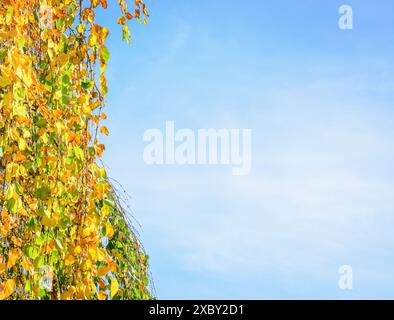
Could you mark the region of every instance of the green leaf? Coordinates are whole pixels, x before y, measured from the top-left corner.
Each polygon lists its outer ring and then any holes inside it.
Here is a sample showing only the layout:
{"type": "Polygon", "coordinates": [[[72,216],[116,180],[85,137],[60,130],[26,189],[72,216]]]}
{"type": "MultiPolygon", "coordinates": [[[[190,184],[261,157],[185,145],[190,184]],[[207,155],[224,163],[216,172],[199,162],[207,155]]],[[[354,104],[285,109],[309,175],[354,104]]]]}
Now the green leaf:
{"type": "Polygon", "coordinates": [[[127,25],[123,26],[122,31],[123,37],[123,41],[126,41],[128,45],[129,43],[130,45],[131,39],[131,34],[129,29],[127,25]]]}
{"type": "Polygon", "coordinates": [[[17,213],[18,209],[18,201],[12,198],[13,199],[11,199],[7,201],[7,205],[6,206],[9,211],[14,214],[17,213]]]}
{"type": "Polygon", "coordinates": [[[40,19],[37,9],[34,9],[33,14],[36,20],[37,21],[41,20],[40,19]]]}
{"type": "Polygon", "coordinates": [[[6,24],[9,25],[11,21],[13,14],[13,8],[12,6],[8,6],[6,14],[6,24]]]}
{"type": "Polygon", "coordinates": [[[18,46],[20,50],[23,50],[25,43],[25,39],[23,38],[19,38],[18,41],[18,46]]]}
{"type": "Polygon", "coordinates": [[[31,246],[27,246],[24,248],[24,252],[26,256],[34,260],[35,259],[38,257],[39,253],[39,249],[37,247],[31,246]]]}
{"type": "Polygon", "coordinates": [[[14,106],[13,110],[13,114],[16,115],[24,117],[27,117],[27,110],[25,105],[17,105],[19,106],[14,106]]]}
{"type": "Polygon", "coordinates": [[[83,150],[79,147],[74,147],[73,150],[75,157],[80,160],[84,160],[84,154],[83,150]]]}
{"type": "Polygon", "coordinates": [[[4,63],[5,61],[6,56],[7,52],[7,50],[5,49],[1,49],[0,52],[0,63],[4,63]]]}
{"type": "Polygon", "coordinates": [[[7,189],[5,197],[6,202],[7,201],[13,198],[13,193],[14,195],[15,188],[14,184],[10,184],[7,189]]]}
{"type": "Polygon", "coordinates": [[[62,98],[62,104],[67,105],[69,104],[71,100],[69,96],[63,95],[62,98]]]}
{"type": "Polygon", "coordinates": [[[89,80],[91,81],[82,81],[81,84],[82,88],[86,90],[93,89],[94,84],[93,81],[89,80]]]}
{"type": "Polygon", "coordinates": [[[29,219],[27,224],[28,228],[33,229],[35,227],[36,223],[36,222],[35,218],[31,216],[29,219]]]}
{"type": "Polygon", "coordinates": [[[47,122],[44,118],[40,117],[41,118],[36,118],[34,121],[34,123],[37,127],[42,128],[46,127],[47,126],[47,122]]]}
{"type": "Polygon", "coordinates": [[[102,61],[102,62],[106,64],[109,61],[110,57],[110,53],[106,47],[102,47],[100,53],[100,58],[102,61]]]}
{"type": "Polygon", "coordinates": [[[45,265],[45,256],[41,255],[42,256],[37,257],[34,262],[35,267],[38,268],[44,265],[45,265]]]}
{"type": "Polygon", "coordinates": [[[38,236],[35,243],[39,246],[40,246],[46,242],[46,237],[44,233],[41,233],[39,237],[38,236]]]}
{"type": "Polygon", "coordinates": [[[19,183],[15,183],[15,189],[18,195],[20,195],[20,196],[24,194],[24,190],[23,189],[20,185],[19,183]]]}
{"type": "Polygon", "coordinates": [[[32,292],[33,288],[32,282],[29,280],[27,280],[25,284],[25,291],[28,292],[32,292]]]}
{"type": "Polygon", "coordinates": [[[64,85],[69,85],[70,83],[70,77],[68,75],[64,75],[62,78],[62,81],[64,85]]]}
{"type": "Polygon", "coordinates": [[[37,198],[41,200],[45,200],[48,199],[50,192],[49,188],[45,186],[38,189],[36,194],[37,198]]]}
{"type": "MultiPolygon", "coordinates": [[[[88,148],[89,154],[91,157],[95,156],[96,152],[96,151],[94,147],[90,147],[88,148]]],[[[0,157],[1,155],[1,149],[0,151],[0,157]]]]}
{"type": "Polygon", "coordinates": [[[59,252],[57,250],[53,250],[51,254],[50,259],[49,258],[50,263],[54,264],[58,262],[59,258],[59,252]]]}
{"type": "Polygon", "coordinates": [[[63,247],[61,241],[59,239],[55,239],[55,242],[59,249],[62,250],[63,250],[63,247]]]}

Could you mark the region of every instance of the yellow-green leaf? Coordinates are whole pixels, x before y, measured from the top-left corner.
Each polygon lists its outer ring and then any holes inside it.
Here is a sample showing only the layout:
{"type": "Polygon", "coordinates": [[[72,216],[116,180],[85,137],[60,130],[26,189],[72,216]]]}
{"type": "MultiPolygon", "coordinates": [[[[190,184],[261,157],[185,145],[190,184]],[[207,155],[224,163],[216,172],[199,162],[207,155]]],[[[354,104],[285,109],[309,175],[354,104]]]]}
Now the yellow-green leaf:
{"type": "Polygon", "coordinates": [[[112,300],[113,298],[117,293],[119,289],[119,284],[116,278],[113,278],[111,281],[110,292],[110,296],[112,300]]]}

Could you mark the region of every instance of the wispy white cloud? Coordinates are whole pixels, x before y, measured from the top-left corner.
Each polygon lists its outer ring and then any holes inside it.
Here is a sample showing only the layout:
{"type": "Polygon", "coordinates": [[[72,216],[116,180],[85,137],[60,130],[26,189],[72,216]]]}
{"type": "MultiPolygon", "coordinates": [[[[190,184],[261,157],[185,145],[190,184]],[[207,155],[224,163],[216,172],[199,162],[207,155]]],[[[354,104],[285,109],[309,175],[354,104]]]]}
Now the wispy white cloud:
{"type": "MultiPolygon", "coordinates": [[[[367,259],[366,252],[376,251],[378,258],[391,248],[394,238],[391,231],[394,222],[393,211],[394,173],[390,167],[394,158],[393,129],[388,129],[384,123],[388,110],[381,104],[374,110],[351,107],[352,119],[344,106],[345,119],[340,108],[344,101],[330,93],[326,86],[347,91],[352,81],[344,89],[342,84],[324,82],[281,90],[280,94],[272,91],[268,109],[255,110],[255,118],[250,124],[254,131],[254,163],[251,177],[232,177],[228,168],[178,167],[146,167],[141,163],[136,150],[119,165],[123,179],[131,173],[129,180],[139,181],[130,185],[130,189],[135,190],[140,220],[145,229],[150,228],[150,234],[155,233],[161,247],[175,257],[179,268],[185,272],[218,275],[233,278],[248,276],[255,279],[274,274],[278,286],[285,282],[291,295],[296,295],[299,287],[295,284],[307,275],[318,281],[328,281],[335,289],[337,268],[342,264],[367,259]],[[315,109],[318,101],[322,102],[319,113],[315,109]],[[295,103],[300,107],[291,108],[295,103]]],[[[355,272],[359,271],[369,281],[375,277],[375,270],[366,262],[356,266],[355,272]]],[[[371,287],[370,283],[361,294],[367,295],[371,287]]],[[[217,118],[218,128],[223,124],[223,118],[217,118]]],[[[312,295],[317,288],[311,288],[306,294],[312,295]]],[[[354,100],[354,106],[363,100],[354,100]]],[[[237,118],[233,113],[232,121],[237,118]]]]}

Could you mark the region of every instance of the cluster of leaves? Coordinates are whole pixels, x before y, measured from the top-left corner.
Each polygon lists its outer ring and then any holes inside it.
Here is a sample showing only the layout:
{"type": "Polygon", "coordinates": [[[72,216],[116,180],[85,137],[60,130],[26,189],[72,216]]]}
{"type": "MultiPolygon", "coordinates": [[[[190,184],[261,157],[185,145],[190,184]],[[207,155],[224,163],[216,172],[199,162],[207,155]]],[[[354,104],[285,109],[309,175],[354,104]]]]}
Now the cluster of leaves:
{"type": "MultiPolygon", "coordinates": [[[[1,0],[0,5],[0,299],[147,299],[151,297],[147,275],[148,260],[109,182],[105,170],[98,162],[106,147],[98,141],[99,132],[108,135],[108,129],[99,122],[106,118],[104,110],[107,87],[105,74],[109,53],[104,43],[110,31],[94,21],[98,8],[107,8],[107,0],[1,0]],[[46,286],[42,279],[50,280],[51,287],[46,286]]],[[[126,24],[127,20],[136,19],[145,24],[148,13],[142,0],[134,0],[132,14],[124,0],[117,0],[122,12],[118,22],[122,27],[124,39],[130,42],[130,32],[126,24]]]]}

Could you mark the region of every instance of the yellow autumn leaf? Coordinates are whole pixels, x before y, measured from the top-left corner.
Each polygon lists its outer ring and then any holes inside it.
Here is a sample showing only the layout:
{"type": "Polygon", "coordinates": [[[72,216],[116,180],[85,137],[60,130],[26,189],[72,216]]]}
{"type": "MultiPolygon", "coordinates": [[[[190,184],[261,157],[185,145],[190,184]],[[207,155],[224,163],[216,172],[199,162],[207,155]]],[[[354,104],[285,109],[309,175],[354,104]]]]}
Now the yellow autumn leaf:
{"type": "Polygon", "coordinates": [[[103,41],[105,41],[109,33],[109,29],[104,27],[104,28],[101,29],[101,36],[103,41]]]}
{"type": "Polygon", "coordinates": [[[100,277],[104,276],[104,275],[108,274],[109,270],[107,266],[103,265],[104,266],[100,266],[97,272],[97,276],[100,277]]]}
{"type": "Polygon", "coordinates": [[[57,57],[57,61],[60,66],[62,66],[66,64],[69,60],[69,56],[67,54],[63,53],[59,53],[59,55],[57,57]]]}
{"type": "Polygon", "coordinates": [[[0,262],[0,275],[1,275],[5,272],[6,268],[6,266],[4,262],[0,262]]]}
{"type": "Polygon", "coordinates": [[[101,300],[106,300],[107,298],[107,294],[105,292],[101,291],[99,291],[98,294],[98,299],[101,300]]]}
{"type": "Polygon", "coordinates": [[[25,160],[26,157],[20,152],[18,152],[15,157],[15,161],[18,162],[23,162],[21,161],[25,160]]]}
{"type": "Polygon", "coordinates": [[[94,248],[90,248],[88,249],[88,253],[89,257],[93,260],[96,260],[97,258],[97,249],[95,246],[94,248]]]}
{"type": "Polygon", "coordinates": [[[100,288],[105,289],[107,285],[106,284],[104,280],[103,279],[99,279],[99,282],[100,288]]]}
{"type": "Polygon", "coordinates": [[[100,2],[100,0],[92,0],[92,4],[94,8],[96,8],[100,2]]]}
{"type": "Polygon", "coordinates": [[[93,265],[92,264],[92,260],[88,259],[83,263],[83,270],[88,271],[90,271],[91,270],[93,265]]]}
{"type": "Polygon", "coordinates": [[[108,0],[100,0],[101,3],[104,9],[107,9],[108,6],[107,1],[108,0]]]}
{"type": "Polygon", "coordinates": [[[75,133],[71,132],[72,133],[69,133],[67,140],[67,141],[71,143],[72,142],[73,142],[77,139],[77,135],[75,133]]]}
{"type": "Polygon", "coordinates": [[[79,24],[76,29],[80,34],[81,32],[81,34],[85,32],[86,28],[86,25],[83,24],[79,24]]]}
{"type": "Polygon", "coordinates": [[[101,262],[105,259],[106,253],[106,251],[102,248],[100,249],[98,249],[97,252],[97,261],[101,262]]]}
{"type": "Polygon", "coordinates": [[[114,230],[112,226],[108,221],[106,224],[106,234],[109,239],[111,239],[112,238],[114,234],[114,230]]]}
{"type": "Polygon", "coordinates": [[[102,157],[103,152],[107,149],[106,148],[105,145],[101,144],[97,144],[96,146],[95,144],[95,147],[97,154],[98,157],[102,157]]]}
{"type": "Polygon", "coordinates": [[[110,292],[110,296],[112,300],[114,296],[115,296],[119,289],[119,284],[116,278],[113,278],[111,281],[110,292]]]}
{"type": "Polygon", "coordinates": [[[75,260],[75,257],[71,255],[68,255],[65,259],[65,265],[68,266],[74,264],[75,260]]]}
{"type": "Polygon", "coordinates": [[[101,213],[103,217],[104,218],[105,218],[112,212],[112,208],[105,204],[101,209],[101,213]]]}
{"type": "Polygon", "coordinates": [[[111,261],[109,262],[110,270],[112,273],[115,273],[117,269],[116,264],[114,261],[111,261]]]}
{"type": "Polygon", "coordinates": [[[88,43],[91,47],[97,44],[97,35],[95,34],[91,34],[89,37],[88,43]]]}
{"type": "Polygon", "coordinates": [[[19,250],[10,250],[7,264],[7,268],[12,268],[14,266],[21,256],[21,254],[19,250]]]}
{"type": "Polygon", "coordinates": [[[30,261],[27,257],[24,257],[21,264],[24,269],[29,272],[33,272],[34,270],[33,264],[30,261]]]}
{"type": "Polygon", "coordinates": [[[6,32],[0,32],[0,40],[6,40],[14,38],[17,34],[18,33],[14,30],[6,32]]]}
{"type": "Polygon", "coordinates": [[[81,245],[80,247],[79,245],[75,247],[73,251],[74,255],[77,255],[81,253],[82,252],[81,245]]]}
{"type": "Polygon", "coordinates": [[[27,144],[25,139],[21,138],[19,138],[18,142],[18,146],[21,151],[23,151],[27,148],[27,144]]]}
{"type": "Polygon", "coordinates": [[[120,17],[117,21],[117,23],[121,25],[125,25],[126,23],[126,19],[124,17],[120,17]]]}
{"type": "Polygon", "coordinates": [[[100,128],[100,132],[106,135],[107,137],[109,134],[109,129],[108,131],[107,127],[103,126],[100,128]]]}
{"type": "Polygon", "coordinates": [[[76,291],[76,290],[74,286],[70,286],[65,292],[63,292],[61,296],[63,300],[72,300],[73,298],[73,296],[76,291]]]}
{"type": "Polygon", "coordinates": [[[2,300],[6,299],[14,293],[16,284],[14,279],[8,279],[6,282],[1,285],[0,298],[0,300],[2,300]]]}
{"type": "Polygon", "coordinates": [[[8,77],[2,76],[0,78],[0,87],[5,87],[11,84],[11,80],[8,77]]]}
{"type": "Polygon", "coordinates": [[[56,219],[53,217],[48,217],[45,215],[44,215],[41,221],[41,223],[42,225],[50,228],[55,226],[57,223],[56,219]]]}

